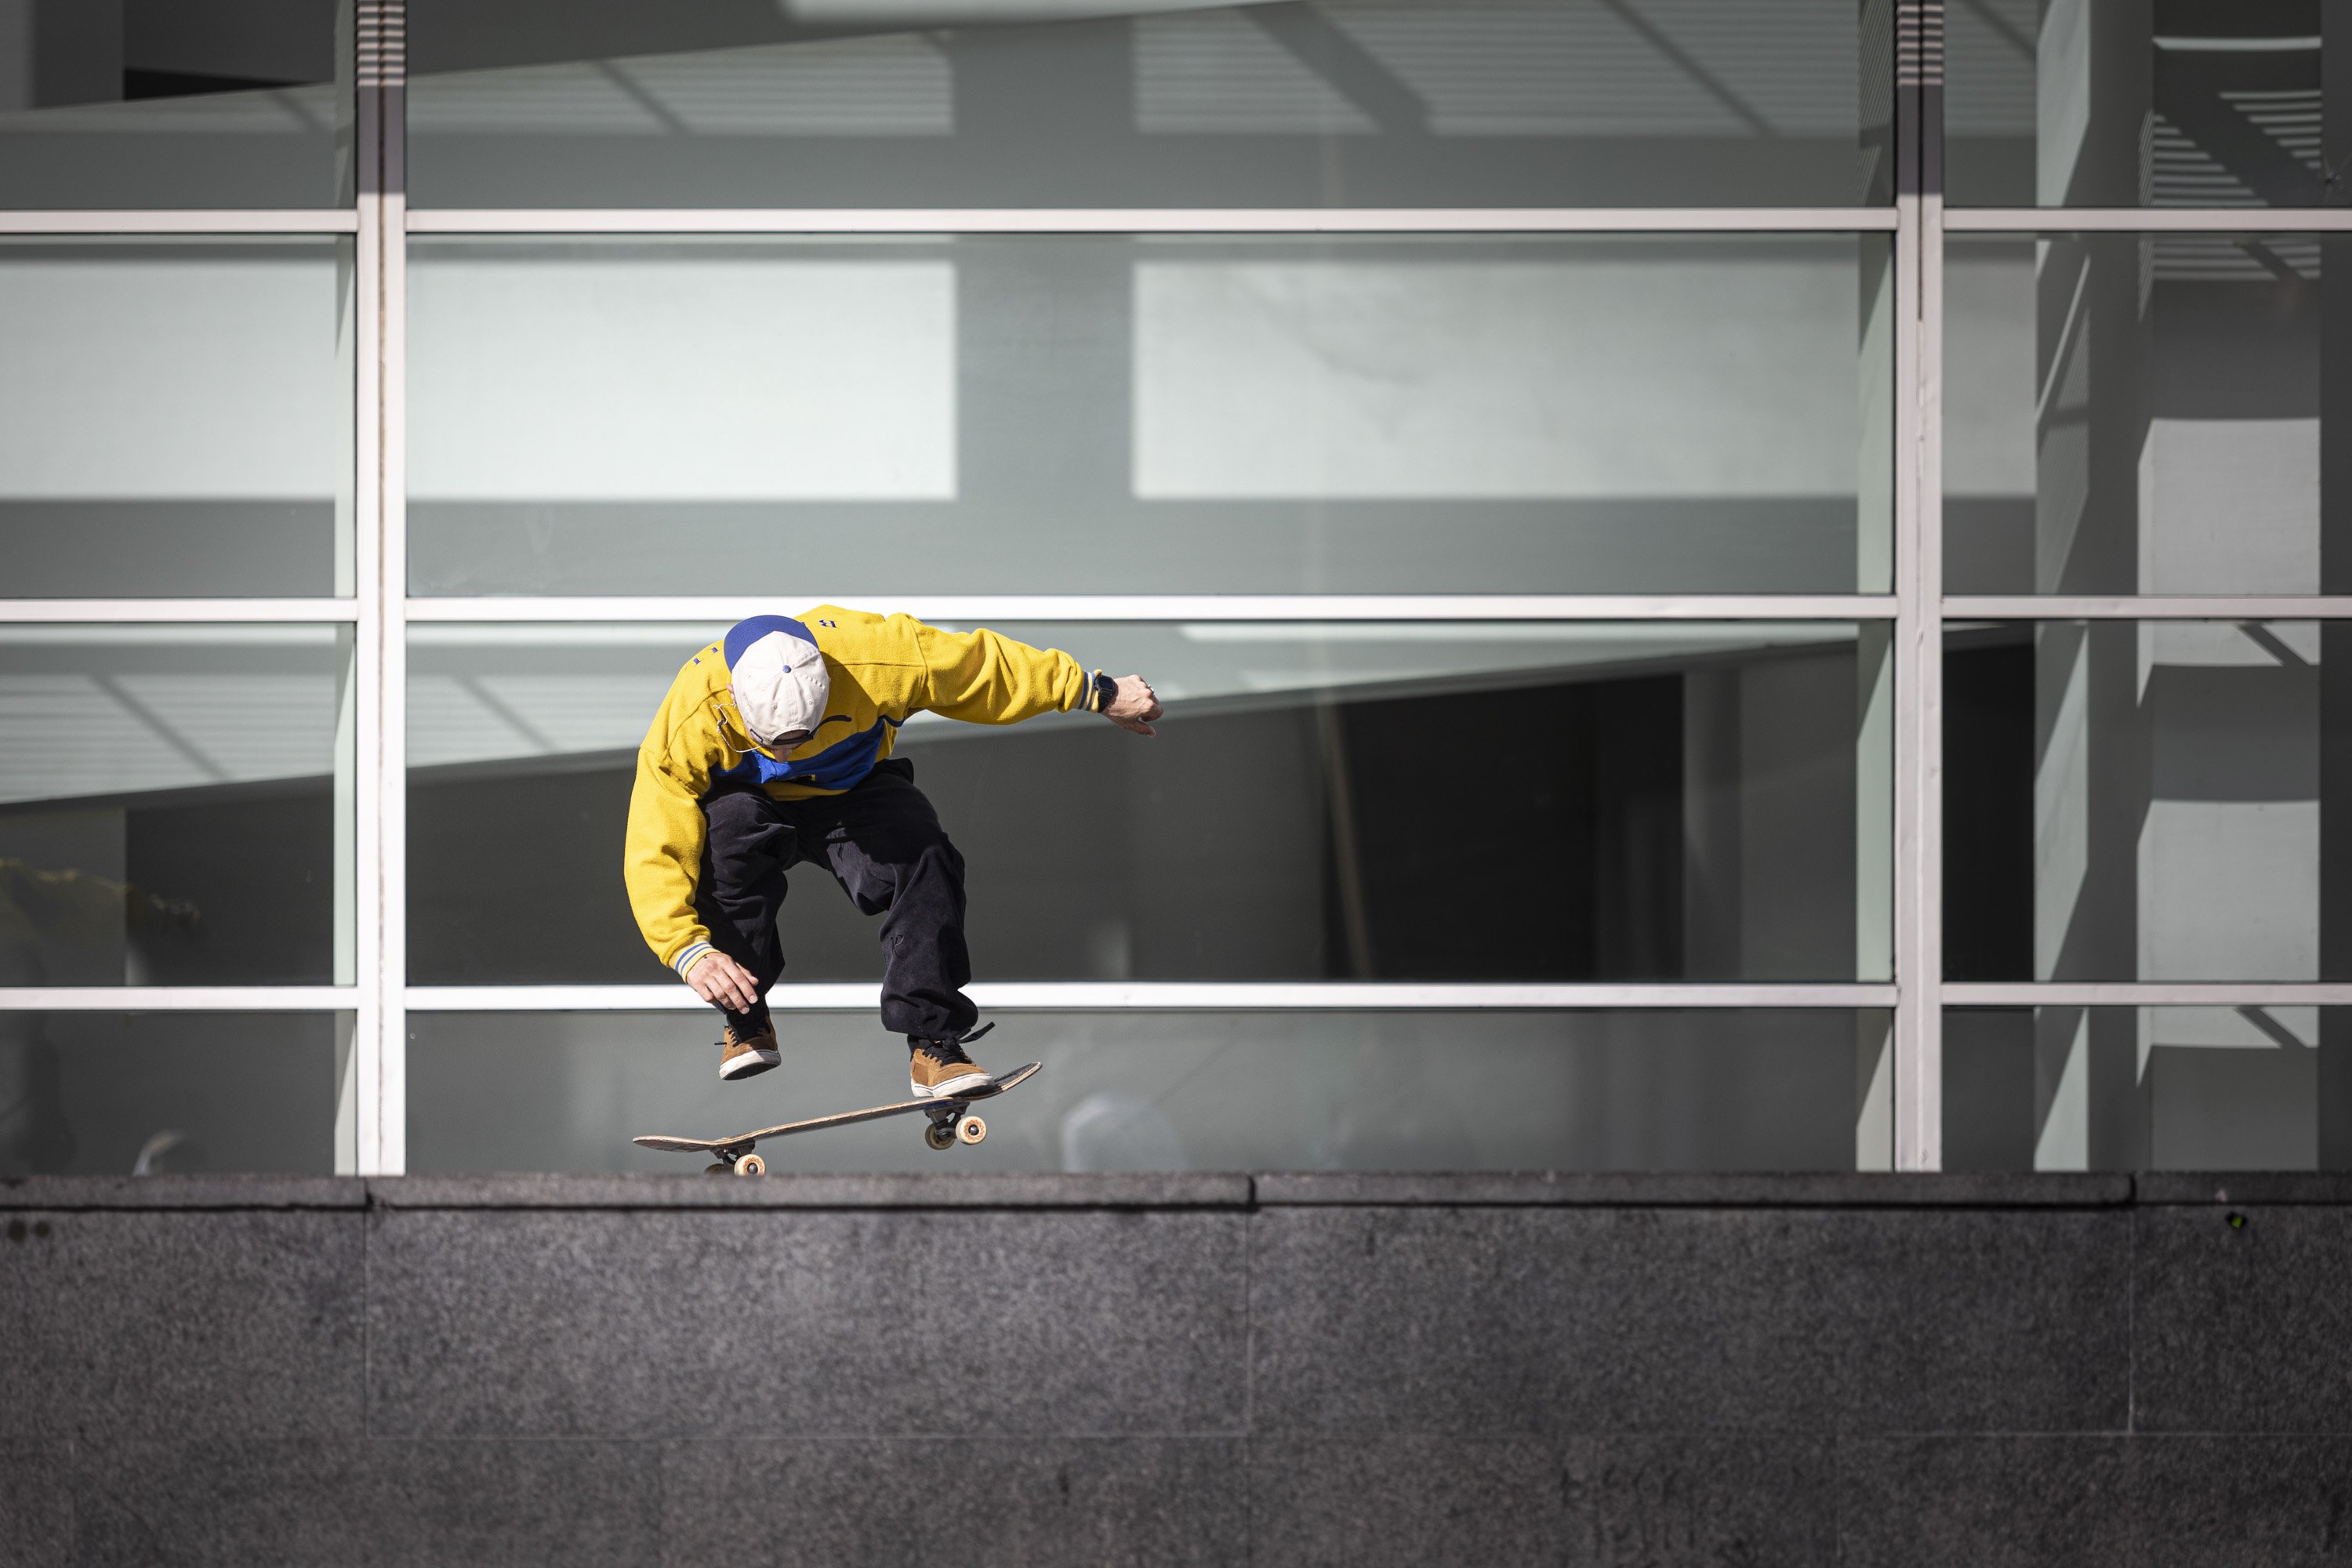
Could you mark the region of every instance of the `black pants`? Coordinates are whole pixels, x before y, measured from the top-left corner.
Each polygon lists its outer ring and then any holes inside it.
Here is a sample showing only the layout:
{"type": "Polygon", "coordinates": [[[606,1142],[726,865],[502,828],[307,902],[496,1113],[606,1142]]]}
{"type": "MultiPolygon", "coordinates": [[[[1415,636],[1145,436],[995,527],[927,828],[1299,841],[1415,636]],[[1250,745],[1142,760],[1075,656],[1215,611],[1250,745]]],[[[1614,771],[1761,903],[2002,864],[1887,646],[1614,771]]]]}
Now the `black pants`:
{"type": "MultiPolygon", "coordinates": [[[[715,947],[750,971],[764,994],[785,968],[777,921],[787,890],[786,871],[802,861],[823,861],[863,913],[884,915],[879,935],[886,954],[881,1008],[882,1024],[889,1031],[929,1038],[961,1036],[976,1022],[976,1009],[961,990],[971,977],[964,931],[964,864],[926,796],[914,784],[911,761],[885,759],[856,787],[839,795],[779,802],[756,786],[730,789],[702,802],[708,828],[695,905],[715,947]]],[[[764,1002],[750,1015],[728,1014],[730,1023],[752,1029],[767,1021],[764,1002]]]]}

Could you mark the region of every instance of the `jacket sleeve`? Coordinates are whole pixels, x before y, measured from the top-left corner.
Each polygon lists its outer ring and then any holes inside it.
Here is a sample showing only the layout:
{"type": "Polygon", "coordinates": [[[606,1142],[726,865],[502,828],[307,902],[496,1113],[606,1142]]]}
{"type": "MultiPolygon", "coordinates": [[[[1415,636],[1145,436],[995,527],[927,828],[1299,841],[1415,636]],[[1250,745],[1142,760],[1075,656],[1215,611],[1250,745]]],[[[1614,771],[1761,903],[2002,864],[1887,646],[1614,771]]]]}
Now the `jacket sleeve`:
{"type": "Polygon", "coordinates": [[[1092,710],[1097,706],[1093,678],[1066,652],[1036,648],[985,629],[958,634],[919,624],[917,638],[926,673],[926,692],[919,707],[963,721],[988,724],[1011,724],[1047,712],[1092,710]]]}
{"type": "Polygon", "coordinates": [[[694,899],[707,826],[699,802],[708,786],[710,763],[690,742],[691,723],[680,723],[670,704],[665,703],[639,750],[625,839],[624,877],[634,915],[653,952],[682,974],[710,948],[709,934],[694,910],[694,899]]]}

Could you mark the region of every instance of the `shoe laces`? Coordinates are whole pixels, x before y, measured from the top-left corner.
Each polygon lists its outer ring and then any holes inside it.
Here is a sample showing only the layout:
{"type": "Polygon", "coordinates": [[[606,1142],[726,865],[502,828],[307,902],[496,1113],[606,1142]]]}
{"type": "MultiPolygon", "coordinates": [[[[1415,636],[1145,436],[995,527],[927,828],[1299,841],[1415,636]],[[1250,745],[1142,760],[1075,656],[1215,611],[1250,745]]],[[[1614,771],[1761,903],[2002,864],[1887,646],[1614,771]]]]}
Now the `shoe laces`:
{"type": "Polygon", "coordinates": [[[943,1066],[966,1066],[974,1065],[959,1039],[920,1040],[914,1047],[917,1052],[927,1053],[943,1066]]]}

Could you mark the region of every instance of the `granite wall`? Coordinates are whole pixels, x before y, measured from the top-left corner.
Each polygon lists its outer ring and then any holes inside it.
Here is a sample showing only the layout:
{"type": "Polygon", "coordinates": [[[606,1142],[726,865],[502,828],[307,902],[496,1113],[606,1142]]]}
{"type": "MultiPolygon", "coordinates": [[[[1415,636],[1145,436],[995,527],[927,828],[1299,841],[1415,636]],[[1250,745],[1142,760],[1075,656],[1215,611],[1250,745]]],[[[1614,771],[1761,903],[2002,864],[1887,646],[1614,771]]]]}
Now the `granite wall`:
{"type": "Polygon", "coordinates": [[[804,1562],[1727,1564],[2309,1564],[2352,1561],[2352,1179],[2331,1177],[948,1176],[774,1178],[22,1178],[0,1186],[0,1563],[731,1563],[804,1562]]]}

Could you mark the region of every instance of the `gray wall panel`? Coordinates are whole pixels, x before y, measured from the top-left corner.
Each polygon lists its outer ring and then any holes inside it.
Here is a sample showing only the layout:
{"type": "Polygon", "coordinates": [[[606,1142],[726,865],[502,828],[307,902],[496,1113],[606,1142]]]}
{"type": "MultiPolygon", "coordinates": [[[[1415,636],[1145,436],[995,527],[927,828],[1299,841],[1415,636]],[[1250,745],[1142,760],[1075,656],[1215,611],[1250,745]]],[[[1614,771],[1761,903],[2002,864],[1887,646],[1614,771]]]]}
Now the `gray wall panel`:
{"type": "Polygon", "coordinates": [[[1245,1559],[1244,1444],[1241,1438],[1071,1438],[694,1440],[662,1445],[663,1564],[689,1568],[731,1563],[893,1565],[926,1562],[1020,1564],[1063,1561],[1146,1565],[1234,1563],[1245,1559]]]}
{"type": "Polygon", "coordinates": [[[2352,1208],[2217,1205],[2142,1208],[2137,1212],[2135,1346],[2137,1371],[2136,1425],[2144,1431],[2352,1433],[2352,1208]]]}
{"type": "Polygon", "coordinates": [[[2352,1341],[2342,1275],[2352,1214],[2336,1189],[2273,1183],[2236,1209],[2175,1184],[2010,1177],[1991,1185],[1844,1177],[1589,1183],[1489,1174],[1472,1179],[977,1182],[960,1177],[709,1183],[553,1179],[344,1184],[27,1181],[0,1194],[0,1568],[20,1562],[661,1563],[1014,1562],[1681,1564],[2322,1563],[2352,1557],[2352,1434],[2337,1434],[2352,1341]]]}
{"type": "Polygon", "coordinates": [[[372,1228],[371,1425],[379,1434],[464,1436],[948,1435],[988,1432],[1237,1433],[1243,1422],[1243,1216],[1192,1213],[400,1212],[380,1213],[372,1228]]]}
{"type": "Polygon", "coordinates": [[[2067,1429],[2121,1426],[2128,1397],[2125,1305],[2126,1228],[2122,1215],[2043,1213],[1423,1209],[1266,1210],[1255,1218],[1252,1264],[1257,1422],[1261,1430],[1527,1433],[1703,1429],[2067,1429]]]}
{"type": "Polygon", "coordinates": [[[97,1442],[170,1435],[175,1438],[356,1436],[362,1415],[362,1232],[358,1215],[312,1212],[68,1213],[36,1211],[9,1213],[0,1233],[0,1312],[7,1350],[0,1357],[0,1438],[78,1436],[97,1442]]]}

